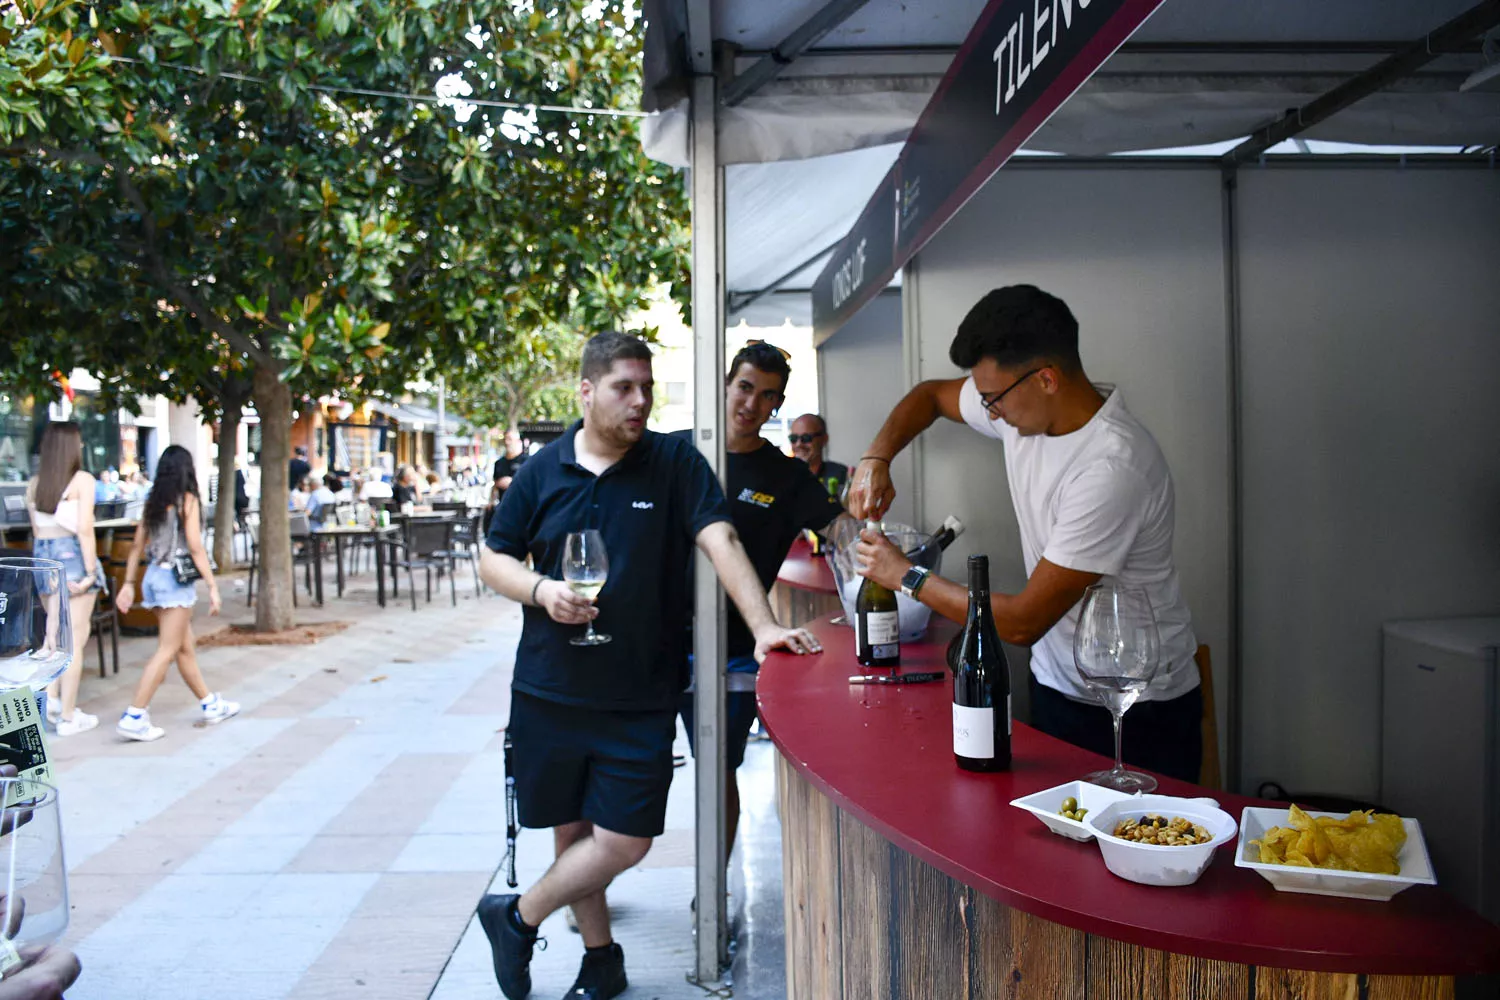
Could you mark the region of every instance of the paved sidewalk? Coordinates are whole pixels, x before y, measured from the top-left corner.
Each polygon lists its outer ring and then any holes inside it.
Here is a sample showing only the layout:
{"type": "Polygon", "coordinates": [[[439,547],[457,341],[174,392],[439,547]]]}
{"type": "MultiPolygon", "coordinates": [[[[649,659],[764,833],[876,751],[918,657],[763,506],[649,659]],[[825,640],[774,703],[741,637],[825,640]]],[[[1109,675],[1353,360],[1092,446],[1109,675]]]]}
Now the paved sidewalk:
{"type": "MultiPolygon", "coordinates": [[[[93,658],[84,677],[82,706],[102,719],[98,730],[51,744],[58,765],[73,911],[66,943],[79,952],[85,970],[70,1000],[345,1000],[450,1000],[499,997],[472,908],[485,890],[506,891],[496,871],[505,851],[501,732],[508,716],[510,675],[521,612],[493,594],[478,599],[461,574],[457,609],[444,591],[414,614],[404,602],[378,610],[368,576],[322,608],[299,608],[299,621],[344,620],[353,627],[313,646],[217,648],[199,651],[211,687],[244,704],[242,716],[215,727],[193,726],[196,703],[173,671],[151,709],[168,737],[151,745],[121,741],[112,729],[156,640],[123,640],[120,674],[101,681],[93,658]]],[[[633,985],[626,997],[682,998],[729,994],[691,986],[692,782],[690,763],[674,780],[667,832],[639,868],[623,875],[611,892],[633,985]]],[[[743,773],[748,815],[731,885],[741,938],[734,995],[776,997],[783,995],[779,845],[769,745],[754,745],[743,773]]],[[[557,916],[544,929],[552,946],[537,957],[535,997],[562,996],[576,971],[582,946],[557,916]]],[[[525,886],[551,861],[549,832],[523,832],[519,868],[525,886]]],[[[227,620],[249,620],[243,590],[224,583],[227,620]]],[[[210,626],[200,600],[200,633],[210,626]]]]}

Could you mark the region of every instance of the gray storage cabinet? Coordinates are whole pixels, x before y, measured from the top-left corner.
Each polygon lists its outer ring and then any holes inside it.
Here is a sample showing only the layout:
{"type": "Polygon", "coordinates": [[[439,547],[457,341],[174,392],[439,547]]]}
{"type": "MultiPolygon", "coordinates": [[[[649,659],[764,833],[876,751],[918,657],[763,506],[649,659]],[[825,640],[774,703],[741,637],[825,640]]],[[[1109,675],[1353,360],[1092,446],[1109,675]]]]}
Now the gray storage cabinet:
{"type": "Polygon", "coordinates": [[[1388,622],[1384,627],[1381,803],[1420,822],[1440,886],[1493,921],[1500,922],[1500,671],[1496,665],[1500,644],[1500,617],[1388,622]]]}

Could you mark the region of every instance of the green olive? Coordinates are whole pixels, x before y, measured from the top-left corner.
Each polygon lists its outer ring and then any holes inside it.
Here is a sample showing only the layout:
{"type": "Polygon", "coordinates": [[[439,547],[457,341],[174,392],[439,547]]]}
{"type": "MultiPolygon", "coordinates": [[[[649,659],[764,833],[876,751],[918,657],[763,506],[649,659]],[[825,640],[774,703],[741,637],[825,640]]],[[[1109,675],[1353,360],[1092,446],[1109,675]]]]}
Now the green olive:
{"type": "Polygon", "coordinates": [[[1075,810],[1075,818],[1081,822],[1088,811],[1086,808],[1080,808],[1075,810]]]}
{"type": "Polygon", "coordinates": [[[1075,797],[1070,796],[1063,799],[1061,805],[1061,812],[1065,814],[1073,811],[1077,809],[1078,803],[1075,797]]]}

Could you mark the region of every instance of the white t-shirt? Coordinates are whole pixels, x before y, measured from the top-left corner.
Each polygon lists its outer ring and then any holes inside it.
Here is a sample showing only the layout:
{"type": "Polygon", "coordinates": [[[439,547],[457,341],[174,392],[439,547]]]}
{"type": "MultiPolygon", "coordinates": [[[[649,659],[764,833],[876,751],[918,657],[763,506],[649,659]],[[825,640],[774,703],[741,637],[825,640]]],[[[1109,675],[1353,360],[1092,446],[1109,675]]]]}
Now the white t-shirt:
{"type": "MultiPolygon", "coordinates": [[[[1029,576],[1042,558],[1064,568],[1094,573],[1144,587],[1157,617],[1160,636],[1160,669],[1141,700],[1166,700],[1180,696],[1200,683],[1193,657],[1197,647],[1189,612],[1181,593],[1172,553],[1175,516],[1174,490],[1167,464],[1154,437],[1125,407],[1121,392],[1110,386],[1099,386],[1107,401],[1082,429],[1062,436],[1022,435],[1003,420],[988,416],[972,376],[962,386],[959,405],[965,422],[977,431],[1003,441],[1005,464],[1029,576]]],[[[1076,604],[1031,650],[1031,669],[1037,681],[1079,701],[1097,701],[1080,680],[1071,651],[1080,608],[1076,604]]]]}

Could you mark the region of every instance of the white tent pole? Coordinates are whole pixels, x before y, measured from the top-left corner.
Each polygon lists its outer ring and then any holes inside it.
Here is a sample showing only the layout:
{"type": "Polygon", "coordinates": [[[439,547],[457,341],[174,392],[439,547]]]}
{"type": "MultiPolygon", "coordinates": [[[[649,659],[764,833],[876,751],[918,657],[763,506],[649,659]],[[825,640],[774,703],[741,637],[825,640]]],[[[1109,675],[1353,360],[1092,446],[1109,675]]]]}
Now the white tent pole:
{"type": "MultiPolygon", "coordinates": [[[[701,552],[696,555],[694,655],[695,665],[696,910],[696,979],[701,983],[718,982],[727,961],[727,921],[725,901],[726,858],[724,792],[725,770],[725,598],[711,563],[701,552]]],[[[692,302],[694,338],[695,441],[723,483],[725,466],[724,424],[723,247],[723,178],[717,156],[717,82],[710,68],[694,76],[691,94],[691,146],[692,302]]]]}

